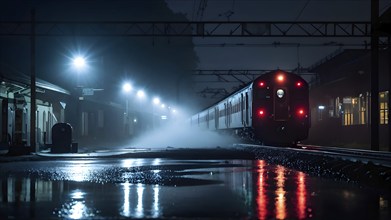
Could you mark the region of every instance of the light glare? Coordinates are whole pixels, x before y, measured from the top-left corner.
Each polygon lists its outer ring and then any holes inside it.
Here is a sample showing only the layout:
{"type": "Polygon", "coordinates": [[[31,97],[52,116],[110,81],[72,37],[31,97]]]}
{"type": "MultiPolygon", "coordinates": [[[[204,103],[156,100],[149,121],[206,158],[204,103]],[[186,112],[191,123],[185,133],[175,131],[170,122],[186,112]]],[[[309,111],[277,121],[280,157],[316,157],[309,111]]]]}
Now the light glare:
{"type": "Polygon", "coordinates": [[[132,89],[132,87],[130,83],[125,83],[123,86],[123,90],[126,92],[130,92],[132,89]]]}
{"type": "Polygon", "coordinates": [[[284,90],[283,89],[279,89],[278,88],[277,93],[278,98],[283,98],[284,96],[284,90]]]}
{"type": "Polygon", "coordinates": [[[158,105],[160,103],[160,99],[156,97],[153,99],[153,103],[156,105],[158,105]]]}
{"type": "Polygon", "coordinates": [[[85,67],[86,66],[86,62],[85,58],[81,56],[78,56],[73,59],[73,64],[77,69],[81,69],[85,67]]]}
{"type": "Polygon", "coordinates": [[[140,90],[137,92],[137,96],[140,98],[146,97],[145,96],[145,95],[144,91],[140,90]]]}
{"type": "Polygon", "coordinates": [[[284,80],[284,76],[281,74],[282,75],[278,75],[277,80],[281,82],[284,80]]]}

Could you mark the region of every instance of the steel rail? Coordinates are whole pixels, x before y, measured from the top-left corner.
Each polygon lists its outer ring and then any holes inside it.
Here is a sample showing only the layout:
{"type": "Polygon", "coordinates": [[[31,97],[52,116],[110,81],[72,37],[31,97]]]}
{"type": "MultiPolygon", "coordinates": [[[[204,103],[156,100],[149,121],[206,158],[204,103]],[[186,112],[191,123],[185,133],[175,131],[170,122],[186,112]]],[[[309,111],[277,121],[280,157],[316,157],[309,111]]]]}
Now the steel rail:
{"type": "Polygon", "coordinates": [[[345,148],[331,147],[320,146],[299,144],[297,147],[289,147],[267,146],[263,145],[243,144],[235,144],[234,147],[257,147],[266,149],[286,151],[292,151],[305,154],[309,154],[323,156],[328,156],[334,158],[340,158],[346,160],[353,161],[351,162],[356,162],[360,161],[366,163],[372,163],[376,165],[387,167],[391,167],[391,152],[382,152],[366,150],[358,149],[345,148]]]}

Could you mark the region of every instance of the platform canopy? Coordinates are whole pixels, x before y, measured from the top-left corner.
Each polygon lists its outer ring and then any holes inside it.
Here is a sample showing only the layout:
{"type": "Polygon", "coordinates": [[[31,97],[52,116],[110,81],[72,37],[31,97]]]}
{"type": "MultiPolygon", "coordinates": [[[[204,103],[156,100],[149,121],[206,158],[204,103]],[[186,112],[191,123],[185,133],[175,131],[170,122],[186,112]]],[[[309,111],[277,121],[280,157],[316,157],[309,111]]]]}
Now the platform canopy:
{"type": "MultiPolygon", "coordinates": [[[[16,93],[17,92],[21,93],[30,89],[30,76],[28,75],[2,66],[0,70],[0,83],[1,83],[0,87],[0,91],[1,93],[6,92],[16,93]]],[[[49,90],[55,92],[57,92],[63,94],[70,95],[69,91],[59,86],[38,78],[36,80],[36,85],[37,89],[42,90],[49,90]]]]}

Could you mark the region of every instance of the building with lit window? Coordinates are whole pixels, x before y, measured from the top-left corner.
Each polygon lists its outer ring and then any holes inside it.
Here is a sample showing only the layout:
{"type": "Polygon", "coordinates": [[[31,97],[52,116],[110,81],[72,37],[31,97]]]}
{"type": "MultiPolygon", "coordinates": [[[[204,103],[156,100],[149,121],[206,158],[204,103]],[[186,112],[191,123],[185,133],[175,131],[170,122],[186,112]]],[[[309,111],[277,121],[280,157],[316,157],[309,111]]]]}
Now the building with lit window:
{"type": "MultiPolygon", "coordinates": [[[[0,65],[0,107],[1,111],[0,120],[0,150],[8,150],[10,146],[31,146],[30,141],[30,127],[31,119],[30,115],[31,101],[30,76],[10,69],[0,65]]],[[[36,77],[36,129],[35,136],[36,145],[42,148],[46,145],[51,143],[52,134],[51,129],[54,124],[64,119],[64,112],[59,102],[69,97],[70,92],[59,86],[36,77]]]]}
{"type": "MultiPolygon", "coordinates": [[[[342,146],[364,148],[369,148],[370,144],[370,104],[371,100],[370,87],[371,59],[371,50],[356,50],[350,49],[348,50],[340,51],[311,67],[311,72],[316,73],[317,77],[316,82],[313,83],[310,91],[311,121],[312,125],[308,142],[314,144],[334,146],[342,146]]],[[[390,65],[390,48],[379,50],[379,95],[379,114],[380,118],[379,122],[380,126],[379,132],[380,136],[380,149],[387,149],[389,144],[388,135],[388,114],[390,65]]]]}

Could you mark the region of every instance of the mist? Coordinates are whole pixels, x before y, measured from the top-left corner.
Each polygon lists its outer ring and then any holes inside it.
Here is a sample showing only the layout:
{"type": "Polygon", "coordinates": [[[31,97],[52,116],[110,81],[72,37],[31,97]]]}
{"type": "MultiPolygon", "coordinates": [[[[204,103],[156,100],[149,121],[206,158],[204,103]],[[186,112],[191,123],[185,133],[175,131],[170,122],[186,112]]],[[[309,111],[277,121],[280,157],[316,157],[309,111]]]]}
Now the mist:
{"type": "Polygon", "coordinates": [[[140,148],[164,148],[168,147],[179,148],[206,148],[227,147],[231,147],[234,143],[238,143],[241,141],[232,135],[227,134],[223,134],[218,132],[199,128],[197,125],[193,126],[190,125],[190,121],[186,118],[180,118],[182,119],[177,119],[166,124],[156,129],[146,133],[136,138],[130,143],[131,147],[140,148]]]}

